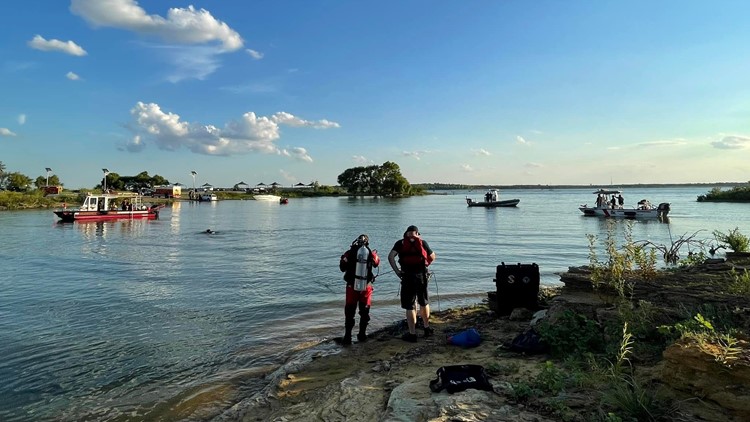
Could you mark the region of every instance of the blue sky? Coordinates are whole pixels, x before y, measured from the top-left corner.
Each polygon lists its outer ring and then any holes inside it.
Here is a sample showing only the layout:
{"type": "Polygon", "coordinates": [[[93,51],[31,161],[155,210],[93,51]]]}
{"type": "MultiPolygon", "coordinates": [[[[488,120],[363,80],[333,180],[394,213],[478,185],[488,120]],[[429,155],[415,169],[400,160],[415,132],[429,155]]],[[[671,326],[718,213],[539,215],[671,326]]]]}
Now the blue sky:
{"type": "Polygon", "coordinates": [[[742,181],[750,180],[750,3],[742,1],[571,1],[280,1],[26,0],[5,3],[0,38],[0,159],[9,171],[18,171],[36,179],[49,166],[68,188],[93,187],[101,180],[103,167],[125,176],[147,171],[187,185],[204,183],[227,187],[239,182],[336,184],[336,177],[349,167],[395,161],[408,181],[481,184],[601,184],[742,181]]]}

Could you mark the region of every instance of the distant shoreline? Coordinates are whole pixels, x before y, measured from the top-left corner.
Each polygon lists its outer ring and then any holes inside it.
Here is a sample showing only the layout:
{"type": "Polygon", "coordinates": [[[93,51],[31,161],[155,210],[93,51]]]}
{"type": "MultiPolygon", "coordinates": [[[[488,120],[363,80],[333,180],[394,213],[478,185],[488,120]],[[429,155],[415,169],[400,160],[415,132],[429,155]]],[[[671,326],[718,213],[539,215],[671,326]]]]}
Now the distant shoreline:
{"type": "Polygon", "coordinates": [[[579,189],[593,188],[595,189],[608,187],[617,189],[648,188],[683,187],[701,187],[705,188],[718,187],[750,186],[750,182],[714,182],[710,183],[667,183],[661,184],[657,183],[643,184],[600,184],[578,185],[544,185],[540,184],[530,185],[468,185],[454,184],[432,183],[416,183],[411,186],[422,188],[426,190],[467,190],[488,189],[492,188],[501,189],[579,189]]]}

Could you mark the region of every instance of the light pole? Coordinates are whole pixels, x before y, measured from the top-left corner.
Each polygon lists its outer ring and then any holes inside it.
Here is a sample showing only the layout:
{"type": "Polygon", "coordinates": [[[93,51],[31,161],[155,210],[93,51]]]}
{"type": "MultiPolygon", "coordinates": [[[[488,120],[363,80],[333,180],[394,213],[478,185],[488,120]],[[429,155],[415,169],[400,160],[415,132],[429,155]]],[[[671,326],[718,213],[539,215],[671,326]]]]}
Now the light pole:
{"type": "Polygon", "coordinates": [[[47,173],[46,184],[46,186],[49,186],[49,179],[50,173],[52,170],[52,169],[48,167],[46,168],[45,168],[47,173]]]}
{"type": "Polygon", "coordinates": [[[107,192],[106,185],[106,178],[109,173],[109,170],[105,168],[102,170],[104,174],[103,191],[105,193],[107,192]]]}

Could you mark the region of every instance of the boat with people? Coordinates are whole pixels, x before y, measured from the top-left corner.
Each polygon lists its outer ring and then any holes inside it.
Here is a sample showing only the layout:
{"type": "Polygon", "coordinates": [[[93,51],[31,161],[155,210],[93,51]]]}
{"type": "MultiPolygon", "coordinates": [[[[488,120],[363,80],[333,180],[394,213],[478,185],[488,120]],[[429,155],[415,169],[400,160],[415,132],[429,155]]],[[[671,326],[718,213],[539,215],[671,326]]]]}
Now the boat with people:
{"type": "Polygon", "coordinates": [[[279,201],[281,205],[282,204],[288,204],[289,200],[287,197],[281,197],[279,201]]]}
{"type": "Polygon", "coordinates": [[[102,221],[122,219],[157,219],[159,215],[159,211],[164,205],[157,204],[149,205],[143,203],[143,196],[139,194],[130,192],[122,192],[120,193],[105,193],[97,194],[89,193],[84,200],[83,204],[79,208],[68,209],[66,205],[63,205],[63,209],[53,211],[61,220],[61,222],[86,221],[102,221]]]}
{"type": "Polygon", "coordinates": [[[274,201],[278,202],[282,199],[281,196],[270,194],[257,194],[253,196],[254,199],[260,201],[274,201]]]}
{"type": "Polygon", "coordinates": [[[472,199],[467,196],[466,199],[467,205],[470,207],[485,207],[489,208],[500,207],[516,207],[520,201],[520,199],[499,200],[499,191],[496,189],[488,189],[484,196],[484,201],[477,201],[472,199]]]}
{"type": "Polygon", "coordinates": [[[586,204],[579,206],[579,210],[586,216],[596,216],[616,218],[643,219],[657,219],[661,221],[666,221],[670,208],[670,203],[661,203],[655,207],[646,199],[639,200],[634,208],[628,208],[624,206],[624,199],[620,190],[599,189],[593,192],[597,197],[595,206],[589,206],[586,204]]]}

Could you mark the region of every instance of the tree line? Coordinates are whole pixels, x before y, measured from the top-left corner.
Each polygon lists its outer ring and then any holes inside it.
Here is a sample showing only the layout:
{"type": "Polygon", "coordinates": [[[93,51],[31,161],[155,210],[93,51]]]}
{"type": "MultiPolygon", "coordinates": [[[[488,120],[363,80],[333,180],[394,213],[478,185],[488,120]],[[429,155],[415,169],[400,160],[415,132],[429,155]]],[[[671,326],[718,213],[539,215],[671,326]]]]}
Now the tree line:
{"type": "MultiPolygon", "coordinates": [[[[349,195],[368,195],[398,197],[418,193],[423,189],[412,186],[406,178],[401,174],[400,167],[394,162],[387,161],[381,165],[361,166],[347,169],[338,176],[337,180],[341,188],[345,189],[349,195]]],[[[144,171],[134,176],[122,176],[117,173],[111,172],[105,175],[93,189],[102,189],[105,185],[108,189],[138,191],[160,185],[167,185],[171,183],[165,178],[158,175],[150,176],[148,172],[144,171]]],[[[18,192],[31,191],[33,186],[40,190],[46,186],[62,186],[62,183],[57,175],[40,176],[33,180],[29,177],[19,172],[6,172],[6,166],[0,161],[0,189],[18,192]]]]}
{"type": "MultiPolygon", "coordinates": [[[[58,176],[54,174],[47,176],[40,176],[32,180],[30,177],[19,172],[7,172],[5,164],[0,161],[0,189],[17,192],[24,192],[34,189],[32,188],[41,189],[47,186],[64,186],[58,176]]],[[[137,191],[144,188],[150,188],[154,186],[171,184],[166,178],[158,175],[150,176],[146,170],[134,176],[120,176],[118,173],[110,172],[100,180],[99,184],[93,187],[93,189],[99,189],[103,188],[106,176],[106,185],[108,189],[137,191]]]]}

